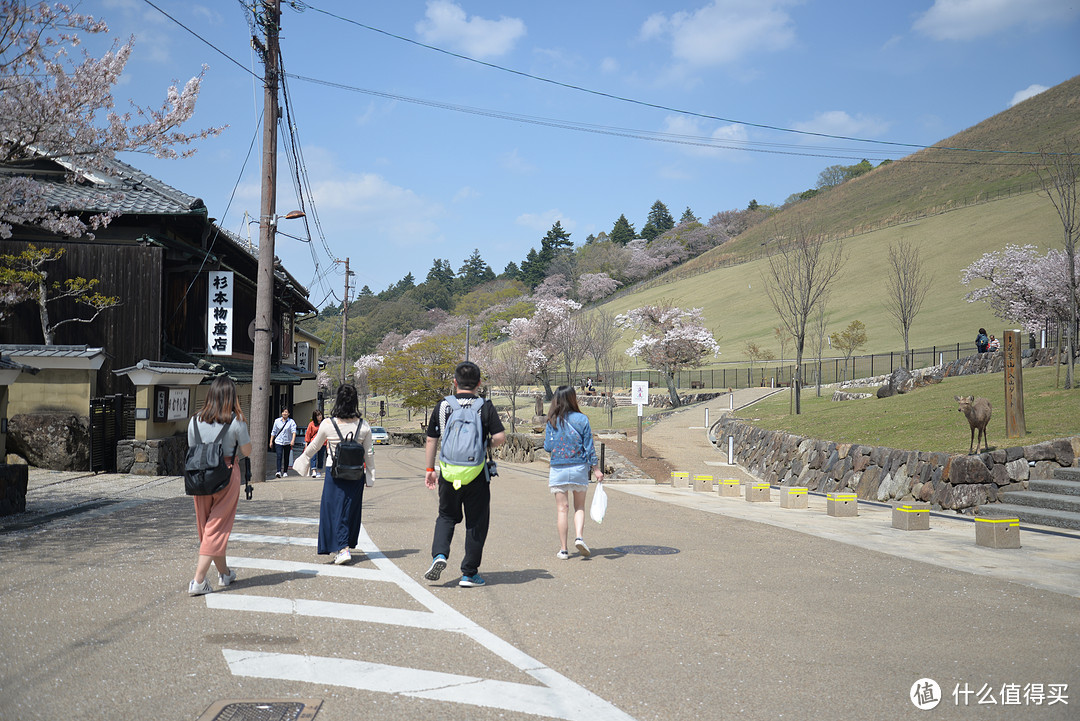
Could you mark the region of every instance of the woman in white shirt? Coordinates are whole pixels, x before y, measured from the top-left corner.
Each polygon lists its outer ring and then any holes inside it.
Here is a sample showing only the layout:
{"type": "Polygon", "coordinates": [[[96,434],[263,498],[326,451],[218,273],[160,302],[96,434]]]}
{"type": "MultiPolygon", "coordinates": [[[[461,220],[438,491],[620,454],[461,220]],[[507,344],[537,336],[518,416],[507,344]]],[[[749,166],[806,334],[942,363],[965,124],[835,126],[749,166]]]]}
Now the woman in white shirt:
{"type": "Polygon", "coordinates": [[[357,391],[352,384],[344,384],[338,388],[335,404],[329,417],[323,420],[315,436],[294,463],[294,467],[302,477],[307,474],[312,459],[325,442],[329,445],[324,475],[324,484],[321,501],[317,553],[322,554],[336,554],[333,563],[340,565],[351,561],[351,549],[356,548],[362,521],[362,504],[364,487],[374,485],[375,473],[371,427],[359,416],[357,391]],[[364,446],[365,480],[343,480],[335,478],[334,468],[341,440],[351,436],[364,446]]]}

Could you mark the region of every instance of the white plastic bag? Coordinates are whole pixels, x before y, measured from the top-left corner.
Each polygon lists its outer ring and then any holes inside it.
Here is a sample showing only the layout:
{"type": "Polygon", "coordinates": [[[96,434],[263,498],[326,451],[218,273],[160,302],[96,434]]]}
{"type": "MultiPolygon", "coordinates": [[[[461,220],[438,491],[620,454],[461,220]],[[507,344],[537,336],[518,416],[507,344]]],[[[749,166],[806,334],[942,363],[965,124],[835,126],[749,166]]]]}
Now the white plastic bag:
{"type": "Polygon", "coordinates": [[[596,523],[601,524],[605,515],[607,507],[607,495],[601,481],[596,487],[590,509],[590,516],[596,523]]]}

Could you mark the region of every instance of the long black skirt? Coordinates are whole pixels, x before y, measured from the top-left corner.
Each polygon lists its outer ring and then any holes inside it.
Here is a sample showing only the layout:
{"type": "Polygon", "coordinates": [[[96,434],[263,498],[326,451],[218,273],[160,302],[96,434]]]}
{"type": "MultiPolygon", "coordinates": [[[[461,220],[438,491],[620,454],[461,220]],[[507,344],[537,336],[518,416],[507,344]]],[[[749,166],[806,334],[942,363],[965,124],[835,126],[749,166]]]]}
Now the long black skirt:
{"type": "Polygon", "coordinates": [[[338,481],[333,477],[332,468],[328,466],[325,471],[323,488],[321,500],[318,537],[318,554],[335,554],[345,548],[356,548],[362,521],[362,502],[365,485],[364,481],[338,481]]]}

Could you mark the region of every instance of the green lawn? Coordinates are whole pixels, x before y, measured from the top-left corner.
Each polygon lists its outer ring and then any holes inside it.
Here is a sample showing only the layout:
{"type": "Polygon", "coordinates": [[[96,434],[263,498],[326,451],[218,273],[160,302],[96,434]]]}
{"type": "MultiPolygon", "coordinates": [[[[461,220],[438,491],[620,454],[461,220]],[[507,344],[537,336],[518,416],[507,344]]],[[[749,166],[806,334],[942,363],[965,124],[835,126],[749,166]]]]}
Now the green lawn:
{"type": "Polygon", "coordinates": [[[1024,369],[1023,375],[1025,415],[1027,436],[1008,440],[1005,436],[1004,378],[1002,373],[947,378],[942,383],[890,398],[839,402],[830,401],[831,391],[816,399],[813,387],[802,395],[803,412],[800,416],[789,415],[789,394],[779,394],[745,410],[739,415],[759,427],[785,430],[798,435],[827,440],[934,452],[968,452],[970,436],[969,423],[957,409],[954,396],[974,395],[989,398],[994,413],[986,432],[991,448],[1027,445],[1057,438],[1080,435],[1080,390],[1055,389],[1055,368],[1024,369]]]}
{"type": "MultiPolygon", "coordinates": [[[[842,240],[847,263],[833,289],[828,308],[828,333],[842,330],[854,319],[865,323],[869,342],[861,353],[886,352],[903,349],[903,341],[885,308],[884,279],[886,275],[888,244],[902,239],[917,246],[934,281],[926,302],[911,328],[911,348],[973,341],[979,326],[1000,337],[1003,329],[1017,327],[996,318],[984,303],[972,304],[963,300],[968,288],[960,284],[961,270],[986,252],[999,250],[1009,243],[1031,243],[1044,249],[1060,246],[1061,224],[1050,202],[1041,194],[1029,193],[842,240]]],[[[706,324],[720,343],[722,353],[715,361],[746,365],[745,345],[750,340],[780,356],[780,349],[772,331],[780,322],[765,292],[766,260],[756,260],[738,266],[718,269],[678,279],[668,275],[648,283],[633,293],[621,296],[600,307],[618,314],[665,298],[682,307],[703,307],[706,324]]],[[[630,344],[630,333],[623,336],[620,352],[630,344]]],[[[785,355],[795,358],[789,342],[785,355]]],[[[827,346],[825,356],[836,355],[827,346]]]]}

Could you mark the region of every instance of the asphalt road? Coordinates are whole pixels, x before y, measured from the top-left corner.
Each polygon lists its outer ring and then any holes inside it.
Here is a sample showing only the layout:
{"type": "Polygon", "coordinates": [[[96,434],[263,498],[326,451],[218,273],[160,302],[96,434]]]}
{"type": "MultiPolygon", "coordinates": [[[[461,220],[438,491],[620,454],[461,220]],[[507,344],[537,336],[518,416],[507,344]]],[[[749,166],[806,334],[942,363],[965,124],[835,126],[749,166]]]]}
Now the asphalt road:
{"type": "MultiPolygon", "coordinates": [[[[317,721],[364,719],[878,719],[1075,719],[1080,717],[1080,597],[1002,578],[930,563],[815,531],[725,512],[721,503],[660,487],[610,484],[608,516],[601,526],[587,520],[586,535],[594,556],[558,561],[553,501],[546,487],[546,464],[503,464],[493,486],[493,518],[482,569],[487,588],[458,588],[461,535],[440,582],[426,582],[436,497],[423,486],[421,449],[380,448],[378,485],[365,493],[363,552],[349,566],[335,567],[314,552],[321,481],[294,477],[256,485],[253,501],[242,500],[229,554],[240,580],[226,590],[195,598],[186,595],[197,552],[192,505],[176,479],[158,479],[105,505],[84,504],[71,513],[0,522],[0,720],[138,718],[195,720],[216,702],[238,699],[295,698],[321,701],[317,721]],[[939,683],[941,700],[934,710],[919,710],[908,697],[914,684],[925,677],[939,683]]],[[[985,550],[985,565],[1024,565],[1025,551],[985,550]]],[[[1075,574],[1080,566],[1080,540],[1076,552],[1047,573],[1075,574]]],[[[850,523],[872,524],[871,513],[850,523]]]]}

